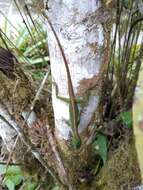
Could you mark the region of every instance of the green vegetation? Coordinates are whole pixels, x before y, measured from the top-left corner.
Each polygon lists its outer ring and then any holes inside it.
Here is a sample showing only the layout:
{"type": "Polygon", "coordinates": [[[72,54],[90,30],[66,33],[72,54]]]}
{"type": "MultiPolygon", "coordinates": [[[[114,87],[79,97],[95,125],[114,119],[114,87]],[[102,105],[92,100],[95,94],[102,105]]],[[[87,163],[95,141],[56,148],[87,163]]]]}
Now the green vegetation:
{"type": "MultiPolygon", "coordinates": [[[[95,187],[99,190],[120,189],[124,185],[126,187],[135,185],[141,181],[139,173],[139,168],[137,162],[136,151],[134,146],[133,129],[133,118],[132,114],[134,93],[143,57],[143,47],[138,42],[142,29],[142,14],[138,8],[138,1],[131,0],[130,2],[117,0],[117,4],[115,5],[116,13],[114,20],[115,29],[113,39],[111,40],[110,57],[105,78],[103,78],[102,94],[100,100],[100,105],[102,112],[98,122],[95,120],[94,126],[96,134],[92,142],[91,151],[92,152],[90,164],[82,168],[80,172],[75,171],[76,165],[72,172],[73,159],[82,161],[82,153],[80,156],[70,155],[70,159],[65,164],[71,163],[70,167],[70,171],[77,175],[81,179],[79,189],[87,190],[95,187]],[[85,176],[88,178],[87,183],[82,182],[85,176]]],[[[47,44],[47,32],[45,27],[41,22],[33,20],[22,24],[15,29],[6,17],[4,27],[0,31],[0,46],[7,48],[13,52],[19,63],[19,67],[32,79],[33,91],[27,93],[26,86],[28,89],[27,80],[24,84],[23,80],[19,85],[23,85],[21,96],[20,93],[19,86],[17,88],[17,95],[15,92],[18,101],[11,99],[13,91],[12,90],[14,83],[6,81],[4,77],[0,78],[1,83],[5,83],[4,88],[0,87],[0,90],[6,89],[9,97],[8,98],[12,104],[16,104],[18,112],[21,108],[21,104],[25,103],[27,108],[27,103],[32,102],[32,92],[37,89],[38,85],[45,75],[50,66],[48,49],[47,44]],[[26,104],[24,101],[19,101],[20,97],[22,100],[22,94],[26,100],[26,104]]],[[[36,190],[40,187],[46,190],[47,189],[57,190],[61,188],[52,182],[54,181],[42,171],[37,170],[31,175],[19,166],[14,165],[6,167],[6,165],[0,164],[0,174],[3,178],[3,185],[9,189],[7,190],[15,190],[22,187],[25,190],[36,190]],[[37,177],[44,173],[45,178],[41,180],[37,177]]],[[[47,137],[44,129],[41,127],[48,116],[48,121],[53,124],[53,118],[51,104],[51,96],[46,94],[51,88],[51,84],[45,86],[43,95],[36,102],[35,109],[43,120],[43,123],[39,123],[30,130],[27,133],[32,142],[42,153],[42,155],[46,161],[53,161],[50,150],[50,146],[47,142],[47,137]],[[47,109],[46,105],[42,106],[49,97],[48,111],[46,110],[44,114],[41,110],[47,109]]],[[[7,97],[5,93],[2,98],[7,97]]]]}
{"type": "Polygon", "coordinates": [[[26,70],[26,69],[30,71],[31,71],[31,76],[32,76],[34,80],[40,80],[42,79],[46,69],[48,69],[49,61],[48,51],[47,42],[47,32],[46,28],[42,22],[43,21],[30,22],[29,24],[29,22],[25,25],[24,23],[20,24],[16,27],[12,24],[10,20],[1,12],[0,13],[4,18],[5,20],[4,25],[0,30],[0,46],[6,48],[7,48],[13,52],[21,65],[20,66],[26,70]]]}
{"type": "Polygon", "coordinates": [[[27,173],[27,177],[24,177],[21,170],[19,166],[14,166],[16,165],[6,167],[6,165],[0,164],[0,175],[4,175],[3,183],[8,189],[9,190],[16,190],[16,187],[23,183],[23,190],[33,190],[37,187],[37,183],[32,179],[33,177],[28,174],[27,173]]]}

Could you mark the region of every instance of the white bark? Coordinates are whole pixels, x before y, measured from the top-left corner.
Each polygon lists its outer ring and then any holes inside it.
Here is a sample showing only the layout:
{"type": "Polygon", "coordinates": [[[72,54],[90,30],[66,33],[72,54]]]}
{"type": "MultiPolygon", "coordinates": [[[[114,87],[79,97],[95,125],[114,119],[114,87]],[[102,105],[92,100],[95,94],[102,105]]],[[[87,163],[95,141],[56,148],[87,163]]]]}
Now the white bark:
{"type": "MultiPolygon", "coordinates": [[[[10,152],[12,149],[14,144],[16,133],[16,131],[9,126],[4,120],[0,118],[0,135],[3,141],[6,146],[8,151],[10,152]]],[[[13,125],[16,124],[12,122],[14,121],[12,121],[8,112],[2,104],[0,104],[0,115],[4,117],[7,121],[13,125]]]]}
{"type": "MultiPolygon", "coordinates": [[[[11,118],[10,113],[8,111],[0,102],[0,116],[2,116],[7,121],[9,122],[7,123],[2,119],[1,117],[0,120],[0,136],[2,139],[4,143],[5,144],[8,151],[11,152],[11,150],[12,150],[15,143],[15,138],[17,134],[17,133],[8,123],[9,123],[13,126],[15,126],[18,124],[12,119],[11,118]]],[[[32,112],[28,118],[26,124],[27,122],[27,124],[30,128],[36,120],[36,116],[34,112],[32,112]]],[[[25,118],[28,113],[26,111],[22,112],[22,114],[25,118]]]]}
{"type": "MultiPolygon", "coordinates": [[[[79,94],[80,82],[84,79],[91,80],[98,75],[101,66],[103,62],[103,53],[104,37],[103,28],[99,18],[102,16],[97,13],[100,7],[100,0],[89,0],[91,1],[83,0],[78,1],[76,0],[49,0],[48,7],[49,5],[48,16],[57,34],[60,41],[69,64],[69,67],[73,85],[74,89],[75,95],[79,94]]],[[[59,95],[63,97],[69,97],[67,86],[67,77],[65,67],[62,56],[54,36],[52,32],[49,27],[49,37],[48,39],[50,55],[52,76],[54,81],[57,85],[59,90],[59,95]]],[[[53,91],[52,95],[56,130],[61,138],[65,139],[69,139],[69,134],[71,130],[65,121],[69,120],[69,105],[56,98],[55,93],[55,89],[53,85],[53,91]]],[[[82,114],[80,123],[79,128],[80,133],[87,127],[97,107],[99,100],[99,96],[92,96],[89,101],[89,103],[82,114]]]]}

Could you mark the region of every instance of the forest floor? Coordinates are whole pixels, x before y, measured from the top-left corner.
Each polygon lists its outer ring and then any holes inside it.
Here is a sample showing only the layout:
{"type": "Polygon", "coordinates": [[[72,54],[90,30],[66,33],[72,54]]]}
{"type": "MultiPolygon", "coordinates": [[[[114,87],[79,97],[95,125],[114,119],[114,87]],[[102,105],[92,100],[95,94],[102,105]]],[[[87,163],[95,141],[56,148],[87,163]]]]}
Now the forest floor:
{"type": "Polygon", "coordinates": [[[115,151],[109,153],[109,157],[107,162],[103,168],[101,170],[99,174],[95,180],[92,186],[94,187],[95,186],[97,190],[110,190],[108,189],[117,190],[129,190],[135,187],[141,183],[139,166],[138,165],[136,152],[134,142],[133,136],[132,132],[130,132],[125,134],[124,139],[119,142],[119,144],[118,148],[114,150],[115,151]]]}
{"type": "MultiPolygon", "coordinates": [[[[91,190],[126,190],[139,185],[141,181],[140,177],[140,173],[138,165],[132,130],[128,128],[119,122],[112,121],[114,122],[114,126],[117,130],[112,138],[110,138],[111,143],[108,152],[108,159],[104,166],[102,166],[100,170],[94,177],[92,181],[90,181],[88,185],[83,183],[80,187],[81,190],[88,190],[87,187],[91,190]]],[[[3,77],[0,78],[1,85],[0,90],[3,94],[1,92],[1,97],[6,104],[11,105],[15,105],[14,109],[16,114],[26,107],[29,107],[30,98],[33,98],[33,92],[27,84],[27,82],[22,80],[18,82],[16,89],[13,95],[13,86],[15,86],[15,82],[8,79],[2,74],[3,77]]],[[[47,107],[45,107],[45,97],[47,97],[47,94],[42,94],[41,99],[37,105],[37,114],[41,115],[40,110],[46,109],[46,117],[48,111],[49,118],[51,118],[50,124],[53,124],[53,118],[51,110],[51,98],[47,107]]],[[[0,161],[7,161],[8,157],[6,155],[5,160],[0,161]]],[[[94,165],[93,168],[97,168],[94,165]]]]}

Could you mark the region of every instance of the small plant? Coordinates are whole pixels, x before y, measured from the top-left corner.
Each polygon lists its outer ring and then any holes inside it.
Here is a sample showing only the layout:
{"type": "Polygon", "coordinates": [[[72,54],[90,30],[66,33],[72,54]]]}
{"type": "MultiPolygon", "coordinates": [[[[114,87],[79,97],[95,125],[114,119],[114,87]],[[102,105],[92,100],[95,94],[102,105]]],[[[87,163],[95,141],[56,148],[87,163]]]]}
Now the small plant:
{"type": "MultiPolygon", "coordinates": [[[[1,12],[0,13],[4,18],[4,24],[2,28],[0,30],[0,46],[6,48],[10,49],[16,56],[21,66],[27,68],[33,74],[31,74],[34,79],[34,80],[41,79],[44,73],[44,69],[48,66],[49,62],[48,50],[47,43],[47,31],[45,27],[40,21],[34,23],[30,22],[29,25],[21,24],[16,26],[18,27],[14,27],[13,25],[7,17],[1,12]]],[[[9,13],[11,10],[10,8],[9,13]]]]}
{"type": "Polygon", "coordinates": [[[104,164],[106,163],[107,159],[107,140],[106,136],[102,135],[103,134],[98,133],[94,142],[93,143],[93,147],[94,153],[95,155],[99,155],[101,158],[104,164]]]}
{"type": "Polygon", "coordinates": [[[118,118],[124,123],[122,124],[125,124],[130,130],[132,127],[133,122],[132,119],[132,112],[130,111],[124,111],[126,112],[121,112],[118,118]]]}
{"type": "Polygon", "coordinates": [[[18,187],[22,186],[24,190],[35,190],[35,189],[37,186],[38,185],[37,182],[32,179],[32,176],[28,175],[28,177],[25,177],[22,172],[22,171],[19,166],[14,165],[10,166],[8,166],[8,169],[6,165],[0,164],[0,175],[3,175],[4,177],[3,181],[3,185],[9,189],[7,190],[16,190],[17,187],[20,186],[18,187]]]}

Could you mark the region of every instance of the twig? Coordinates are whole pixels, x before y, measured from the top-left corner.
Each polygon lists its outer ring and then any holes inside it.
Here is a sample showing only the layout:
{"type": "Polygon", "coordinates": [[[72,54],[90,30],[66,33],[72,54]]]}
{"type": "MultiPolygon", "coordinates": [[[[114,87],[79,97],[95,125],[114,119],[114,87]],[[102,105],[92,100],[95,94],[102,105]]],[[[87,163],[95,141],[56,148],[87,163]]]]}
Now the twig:
{"type": "Polygon", "coordinates": [[[42,91],[48,77],[50,73],[50,70],[48,70],[43,79],[37,92],[31,105],[30,108],[29,112],[28,112],[24,121],[22,125],[22,127],[25,125],[28,120],[28,119],[34,108],[36,101],[39,97],[41,92],[42,91]]]}
{"type": "MultiPolygon", "coordinates": [[[[19,55],[21,55],[26,62],[27,63],[30,65],[31,63],[30,63],[29,59],[26,56],[25,57],[23,53],[21,53],[21,51],[15,46],[15,44],[9,39],[8,36],[4,33],[4,31],[0,28],[0,38],[3,37],[4,40],[5,40],[5,42],[7,41],[8,43],[10,43],[10,45],[12,45],[16,51],[18,52],[19,55]],[[4,35],[2,36],[2,35],[4,35]],[[4,36],[4,37],[3,36],[4,36]]],[[[5,45],[8,50],[10,49],[6,46],[6,44],[5,45]]]]}
{"type": "MultiPolygon", "coordinates": [[[[22,130],[20,126],[16,124],[11,124],[4,116],[0,115],[0,119],[1,119],[8,125],[15,130],[25,146],[27,146],[28,149],[31,150],[31,154],[38,160],[45,169],[45,170],[49,172],[49,173],[54,179],[56,181],[60,184],[63,184],[56,173],[51,168],[48,164],[42,157],[39,152],[32,144],[28,138],[27,138],[25,134],[22,130]]],[[[15,121],[12,122],[15,123],[15,121]]]]}
{"type": "MultiPolygon", "coordinates": [[[[48,70],[40,85],[40,86],[37,92],[30,108],[30,110],[25,119],[22,125],[22,129],[23,127],[26,123],[30,115],[34,108],[36,101],[39,97],[40,94],[42,90],[49,75],[50,71],[48,70]]],[[[17,136],[16,141],[15,139],[14,145],[8,159],[6,166],[6,172],[8,168],[10,162],[15,149],[17,143],[19,138],[19,136],[17,136]]],[[[2,179],[2,183],[5,177],[5,174],[2,179]]]]}
{"type": "MultiPolygon", "coordinates": [[[[22,164],[18,163],[12,163],[12,162],[8,164],[11,166],[20,166],[22,164]]],[[[7,165],[7,162],[0,162],[0,165],[7,165]]]]}
{"type": "MultiPolygon", "coordinates": [[[[33,37],[31,29],[28,27],[31,27],[27,25],[29,24],[26,23],[26,20],[25,20],[20,7],[20,3],[19,0],[18,1],[18,2],[17,4],[17,0],[13,0],[18,10],[18,12],[19,12],[23,22],[25,24],[27,31],[28,29],[28,33],[29,33],[31,38],[35,45],[36,43],[35,37],[33,37]]],[[[39,50],[38,48],[37,51],[39,55],[40,55],[44,63],[46,63],[46,62],[42,54],[39,50]]],[[[27,17],[25,14],[26,18],[27,18],[27,17]]],[[[28,22],[28,19],[27,21],[28,22]]]]}
{"type": "Polygon", "coordinates": [[[9,156],[8,160],[6,164],[6,171],[4,175],[3,176],[1,182],[2,180],[2,184],[3,184],[6,174],[8,170],[8,168],[10,164],[11,159],[13,155],[16,145],[19,139],[19,136],[17,136],[14,143],[12,150],[9,156]]]}

